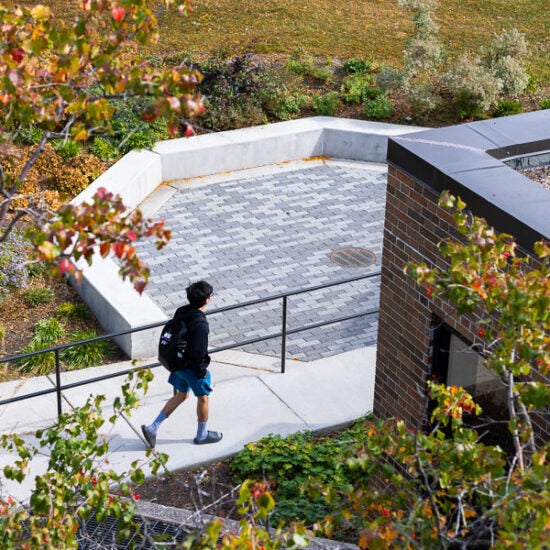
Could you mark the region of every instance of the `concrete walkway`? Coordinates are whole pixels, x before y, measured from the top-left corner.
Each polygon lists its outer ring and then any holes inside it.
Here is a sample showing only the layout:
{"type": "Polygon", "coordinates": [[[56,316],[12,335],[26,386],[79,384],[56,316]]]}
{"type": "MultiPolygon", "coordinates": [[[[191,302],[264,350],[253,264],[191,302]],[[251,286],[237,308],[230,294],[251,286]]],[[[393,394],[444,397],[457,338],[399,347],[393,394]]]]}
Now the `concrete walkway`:
{"type": "MultiPolygon", "coordinates": [[[[302,430],[322,430],[349,423],[371,411],[373,403],[376,347],[372,346],[309,362],[288,360],[285,374],[280,373],[279,361],[273,357],[236,351],[226,351],[215,354],[211,366],[214,390],[211,396],[210,428],[224,433],[223,441],[213,445],[197,446],[193,444],[196,427],[195,398],[184,404],[162,425],[157,438],[157,449],[170,455],[167,467],[173,471],[214,461],[235,454],[246,444],[269,434],[285,435],[302,430]]],[[[155,378],[139,407],[128,421],[120,420],[105,434],[109,441],[110,454],[108,467],[126,473],[134,460],[144,458],[145,445],[141,435],[140,425],[153,420],[171,394],[171,387],[166,382],[167,372],[160,366],[154,370],[155,378]]],[[[0,408],[0,433],[18,433],[30,442],[36,442],[34,434],[37,429],[49,426],[55,421],[56,409],[55,393],[47,396],[5,405],[0,408]]],[[[123,378],[117,378],[64,392],[64,410],[82,405],[90,393],[107,396],[105,414],[108,418],[113,399],[119,394],[123,378]]],[[[22,484],[6,481],[0,473],[0,489],[3,497],[11,496],[19,502],[26,502],[32,491],[34,476],[44,471],[47,464],[47,449],[32,461],[29,477],[22,484]]],[[[45,376],[21,381],[0,384],[0,397],[7,398],[51,387],[54,383],[45,376]]],[[[62,374],[63,384],[105,373],[128,369],[131,363],[127,362],[62,374]]],[[[0,469],[14,461],[16,457],[0,450],[0,469]]]]}

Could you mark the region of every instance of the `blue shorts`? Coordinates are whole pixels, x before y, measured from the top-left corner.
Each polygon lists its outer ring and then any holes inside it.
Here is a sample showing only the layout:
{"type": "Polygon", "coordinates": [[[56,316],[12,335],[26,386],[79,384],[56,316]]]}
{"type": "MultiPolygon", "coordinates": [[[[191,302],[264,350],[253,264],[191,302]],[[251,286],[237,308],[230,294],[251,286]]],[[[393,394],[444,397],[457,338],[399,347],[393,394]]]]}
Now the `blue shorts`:
{"type": "Polygon", "coordinates": [[[168,382],[172,385],[179,391],[183,393],[188,393],[191,389],[196,397],[207,396],[213,391],[210,385],[211,379],[210,371],[207,371],[206,377],[201,379],[197,375],[192,369],[185,369],[184,370],[172,372],[169,377],[168,382]]]}

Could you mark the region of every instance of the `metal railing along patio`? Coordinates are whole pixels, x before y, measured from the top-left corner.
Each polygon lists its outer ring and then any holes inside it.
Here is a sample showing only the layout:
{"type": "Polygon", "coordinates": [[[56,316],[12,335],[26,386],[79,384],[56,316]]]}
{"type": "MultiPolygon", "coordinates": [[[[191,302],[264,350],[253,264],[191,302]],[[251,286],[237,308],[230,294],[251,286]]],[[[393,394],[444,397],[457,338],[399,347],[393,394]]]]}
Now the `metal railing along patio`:
{"type": "MultiPolygon", "coordinates": [[[[285,373],[287,336],[341,322],[378,313],[378,307],[365,310],[348,315],[293,328],[287,327],[288,297],[293,296],[380,276],[380,269],[370,273],[315,286],[293,290],[262,298],[210,310],[206,315],[211,315],[274,301],[281,300],[281,331],[210,349],[208,353],[214,353],[274,339],[281,338],[281,373],[285,373]]],[[[51,353],[55,354],[55,387],[10,398],[0,400],[0,406],[53,393],[56,393],[58,414],[62,415],[62,391],[126,375],[132,371],[159,367],[160,363],[156,362],[127,369],[118,372],[90,378],[67,384],[61,384],[61,370],[60,354],[61,350],[94,341],[105,340],[132,333],[139,332],[163,326],[167,321],[162,321],[119,332],[107,334],[84,340],[59,345],[33,352],[6,357],[0,359],[0,364],[15,361],[37,355],[51,353]]]]}

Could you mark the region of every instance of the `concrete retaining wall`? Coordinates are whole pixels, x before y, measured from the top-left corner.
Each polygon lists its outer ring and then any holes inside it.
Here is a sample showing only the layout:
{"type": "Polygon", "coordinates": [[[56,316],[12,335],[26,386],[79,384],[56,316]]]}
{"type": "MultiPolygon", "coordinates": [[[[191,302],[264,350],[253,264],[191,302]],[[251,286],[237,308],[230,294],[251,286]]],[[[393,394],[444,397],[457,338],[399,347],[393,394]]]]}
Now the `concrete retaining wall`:
{"type": "MultiPolygon", "coordinates": [[[[164,182],[191,178],[321,156],[349,160],[372,162],[385,162],[389,136],[396,136],[421,130],[422,128],[327,117],[314,117],[260,126],[156,143],[153,151],[131,151],[110,168],[72,202],[79,203],[89,200],[100,186],[120,195],[129,208],[135,208],[164,182]]],[[[146,295],[138,296],[130,283],[122,281],[117,273],[118,269],[114,261],[95,258],[92,266],[83,265],[83,282],[74,285],[107,332],[120,332],[166,319],[165,315],[146,295]]],[[[131,359],[155,357],[160,328],[122,336],[116,342],[131,359]]]]}

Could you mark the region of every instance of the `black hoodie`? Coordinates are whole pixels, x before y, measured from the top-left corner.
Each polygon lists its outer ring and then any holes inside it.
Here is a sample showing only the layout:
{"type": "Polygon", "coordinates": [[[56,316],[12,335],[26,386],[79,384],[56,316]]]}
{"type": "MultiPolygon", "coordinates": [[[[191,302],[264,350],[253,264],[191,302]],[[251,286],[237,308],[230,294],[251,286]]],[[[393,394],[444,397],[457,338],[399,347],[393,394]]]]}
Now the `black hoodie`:
{"type": "Polygon", "coordinates": [[[210,362],[210,358],[208,354],[208,342],[209,326],[205,313],[189,304],[177,309],[174,317],[182,320],[186,323],[187,329],[187,344],[184,356],[185,360],[186,368],[195,370],[203,378],[206,374],[206,370],[210,362]]]}

